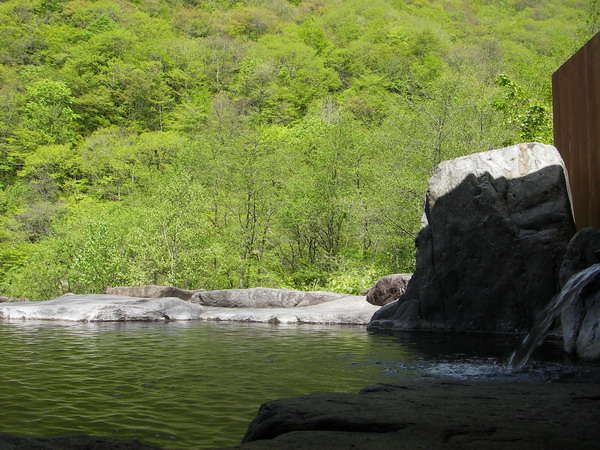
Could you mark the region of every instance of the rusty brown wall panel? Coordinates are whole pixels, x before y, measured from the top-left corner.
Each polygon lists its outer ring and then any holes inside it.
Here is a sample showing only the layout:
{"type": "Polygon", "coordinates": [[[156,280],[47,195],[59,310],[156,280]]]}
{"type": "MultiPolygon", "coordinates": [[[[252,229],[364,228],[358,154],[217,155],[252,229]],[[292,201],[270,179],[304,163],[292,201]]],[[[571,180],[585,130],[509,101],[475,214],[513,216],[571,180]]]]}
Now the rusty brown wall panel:
{"type": "Polygon", "coordinates": [[[554,143],[565,161],[569,175],[575,219],[578,229],[589,226],[600,227],[600,32],[553,74],[554,143]]]}

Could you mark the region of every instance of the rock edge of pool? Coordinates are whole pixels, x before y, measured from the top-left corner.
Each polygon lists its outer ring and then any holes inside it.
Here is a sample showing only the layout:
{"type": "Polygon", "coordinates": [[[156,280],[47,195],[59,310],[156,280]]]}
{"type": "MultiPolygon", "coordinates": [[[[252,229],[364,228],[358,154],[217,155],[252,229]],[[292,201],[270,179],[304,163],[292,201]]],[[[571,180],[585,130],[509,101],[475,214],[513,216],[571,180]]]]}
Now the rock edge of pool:
{"type": "MultiPolygon", "coordinates": [[[[230,449],[313,449],[317,448],[340,449],[507,449],[596,449],[600,433],[600,391],[594,383],[513,383],[477,382],[473,383],[435,379],[396,384],[378,384],[366,387],[358,394],[338,393],[319,393],[293,398],[270,401],[262,405],[250,425],[242,443],[230,449]]],[[[32,438],[0,434],[0,450],[27,448],[44,450],[51,449],[157,449],[138,441],[79,436],[56,438],[32,438]]]]}
{"type": "Polygon", "coordinates": [[[275,307],[228,307],[203,305],[173,297],[148,298],[103,294],[89,294],[85,295],[67,294],[51,300],[35,302],[9,302],[0,304],[0,321],[30,320],[78,321],[85,322],[124,321],[204,320],[250,322],[264,322],[290,324],[300,323],[327,324],[366,325],[378,307],[367,303],[364,296],[332,294],[331,297],[320,303],[303,306],[275,307]]]}
{"type": "Polygon", "coordinates": [[[365,388],[358,394],[322,393],[265,403],[250,426],[242,444],[233,448],[253,449],[274,448],[297,449],[321,448],[400,449],[529,449],[588,449],[597,448],[600,430],[597,425],[600,418],[600,392],[596,384],[556,383],[467,383],[448,380],[436,380],[397,384],[379,384],[365,388]]]}

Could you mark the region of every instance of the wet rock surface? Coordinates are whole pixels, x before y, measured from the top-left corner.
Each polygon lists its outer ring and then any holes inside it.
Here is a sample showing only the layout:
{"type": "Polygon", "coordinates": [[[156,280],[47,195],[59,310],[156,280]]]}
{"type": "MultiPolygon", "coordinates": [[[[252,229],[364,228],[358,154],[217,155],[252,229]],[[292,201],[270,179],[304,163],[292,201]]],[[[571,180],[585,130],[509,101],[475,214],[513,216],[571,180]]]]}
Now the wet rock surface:
{"type": "Polygon", "coordinates": [[[468,383],[436,380],[416,382],[399,385],[381,384],[368,387],[358,394],[323,393],[269,402],[263,405],[246,433],[241,448],[306,449],[312,448],[417,449],[595,449],[600,438],[600,430],[597,426],[600,415],[600,390],[593,384],[468,383]]]}
{"type": "Polygon", "coordinates": [[[569,242],[565,255],[560,268],[560,282],[561,288],[566,283],[568,279],[576,273],[581,271],[597,263],[600,263],[600,229],[594,228],[585,228],[575,234],[569,242]]]}
{"type": "Polygon", "coordinates": [[[200,290],[186,290],[171,286],[165,286],[147,285],[145,286],[130,286],[108,287],[105,290],[104,294],[114,295],[134,297],[149,298],[176,297],[184,300],[189,301],[196,292],[200,290]]]}
{"type": "Polygon", "coordinates": [[[600,360],[600,279],[594,285],[594,291],[584,295],[579,299],[577,303],[566,308],[561,317],[564,340],[564,350],[570,353],[574,353],[580,358],[587,360],[600,360]]]}
{"type": "Polygon", "coordinates": [[[84,435],[64,437],[41,438],[23,437],[0,433],[0,450],[21,450],[25,449],[30,450],[152,450],[158,448],[144,444],[139,441],[130,439],[121,439],[103,438],[84,435]]]}
{"type": "Polygon", "coordinates": [[[375,314],[369,326],[373,329],[428,329],[454,331],[516,332],[528,331],[536,315],[558,290],[558,271],[569,240],[575,232],[566,185],[562,159],[554,147],[533,143],[470,155],[441,163],[436,168],[430,180],[425,207],[426,224],[417,237],[416,271],[399,301],[386,306],[375,314]]]}
{"type": "Polygon", "coordinates": [[[188,320],[199,319],[203,309],[202,307],[180,299],[171,297],[154,299],[99,294],[95,295],[79,295],[69,294],[47,301],[19,303],[6,303],[0,304],[0,320],[55,320],[78,321],[149,321],[172,320],[188,320]]]}
{"type": "Polygon", "coordinates": [[[399,299],[405,292],[412,275],[413,274],[392,274],[381,278],[367,291],[366,298],[367,302],[379,306],[383,306],[399,299]]]}
{"type": "MultiPolygon", "coordinates": [[[[590,283],[570,304],[566,306],[561,315],[561,324],[565,351],[576,354],[580,358],[590,360],[600,360],[600,278],[595,274],[590,283]]],[[[560,280],[563,285],[571,276],[600,262],[600,229],[587,228],[577,233],[570,242],[560,270],[560,280]]]]}
{"type": "Polygon", "coordinates": [[[318,291],[304,291],[256,287],[258,288],[203,291],[196,292],[190,301],[207,306],[233,308],[285,308],[309,306],[320,304],[343,298],[348,296],[344,294],[318,291]]]}

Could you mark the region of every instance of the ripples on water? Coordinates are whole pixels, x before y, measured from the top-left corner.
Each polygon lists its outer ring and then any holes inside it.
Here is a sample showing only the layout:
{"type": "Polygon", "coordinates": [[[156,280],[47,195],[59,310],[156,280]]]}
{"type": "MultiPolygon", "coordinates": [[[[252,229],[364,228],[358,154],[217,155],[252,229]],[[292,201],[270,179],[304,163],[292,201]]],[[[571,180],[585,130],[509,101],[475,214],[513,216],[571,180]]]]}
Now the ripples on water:
{"type": "MultiPolygon", "coordinates": [[[[355,392],[366,385],[382,381],[387,383],[425,376],[485,377],[514,375],[502,372],[503,358],[509,354],[515,341],[491,341],[478,337],[450,339],[444,335],[406,334],[391,336],[368,334],[362,327],[286,326],[204,322],[72,324],[16,322],[0,324],[0,432],[34,436],[48,436],[80,433],[138,439],[165,448],[208,448],[238,444],[260,404],[268,400],[323,391],[355,392]]],[[[559,372],[564,374],[564,366],[560,365],[559,372]]]]}

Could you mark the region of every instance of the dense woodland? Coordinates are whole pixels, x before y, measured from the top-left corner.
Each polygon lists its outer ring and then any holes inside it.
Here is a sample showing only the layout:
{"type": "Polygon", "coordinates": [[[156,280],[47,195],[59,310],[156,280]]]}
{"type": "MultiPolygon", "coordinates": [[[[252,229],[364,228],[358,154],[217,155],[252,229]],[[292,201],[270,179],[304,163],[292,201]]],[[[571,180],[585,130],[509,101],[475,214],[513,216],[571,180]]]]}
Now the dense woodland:
{"type": "Polygon", "coordinates": [[[67,292],[100,292],[107,285],[169,284],[188,288],[287,287],[357,292],[381,275],[414,270],[414,238],[420,226],[424,191],[431,169],[441,160],[533,139],[551,144],[551,73],[599,29],[599,0],[31,0],[7,0],[0,2],[0,294],[41,299],[67,292]]]}

